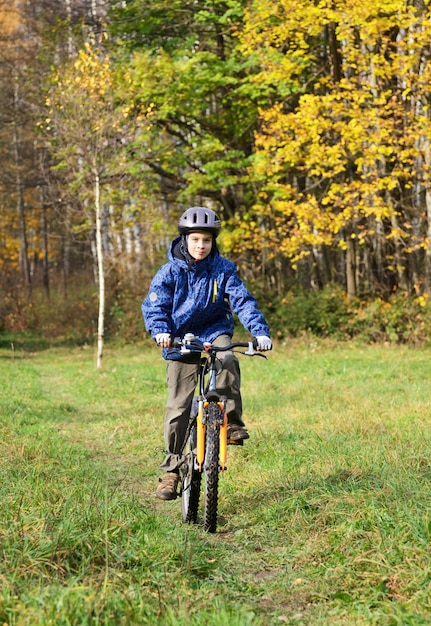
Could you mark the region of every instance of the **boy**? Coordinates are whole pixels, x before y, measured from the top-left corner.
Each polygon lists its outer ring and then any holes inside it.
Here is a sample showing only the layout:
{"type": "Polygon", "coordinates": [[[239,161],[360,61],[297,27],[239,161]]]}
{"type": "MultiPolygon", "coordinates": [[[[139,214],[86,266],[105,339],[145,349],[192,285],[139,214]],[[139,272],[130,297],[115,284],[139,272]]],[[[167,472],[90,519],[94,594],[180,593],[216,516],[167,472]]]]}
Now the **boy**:
{"type": "MultiPolygon", "coordinates": [[[[169,262],[160,268],[153,280],[142,306],[142,312],[147,330],[159,346],[163,348],[163,356],[167,361],[167,377],[168,395],[165,418],[164,435],[166,447],[166,458],[160,468],[166,472],[159,482],[155,495],[164,500],[176,499],[181,461],[181,449],[187,426],[198,375],[200,354],[184,356],[171,346],[172,337],[182,337],[190,331],[202,341],[222,346],[230,343],[234,331],[233,312],[237,314],[244,327],[258,340],[258,350],[265,351],[272,348],[268,325],[256,302],[238,276],[235,265],[220,255],[215,241],[222,225],[215,211],[202,207],[190,207],[179,218],[179,236],[171,243],[168,255],[169,262]]],[[[226,410],[228,417],[228,443],[237,444],[250,437],[242,420],[242,405],[240,389],[240,372],[238,360],[232,352],[220,353],[223,360],[223,370],[218,377],[218,387],[227,398],[226,410]]]]}

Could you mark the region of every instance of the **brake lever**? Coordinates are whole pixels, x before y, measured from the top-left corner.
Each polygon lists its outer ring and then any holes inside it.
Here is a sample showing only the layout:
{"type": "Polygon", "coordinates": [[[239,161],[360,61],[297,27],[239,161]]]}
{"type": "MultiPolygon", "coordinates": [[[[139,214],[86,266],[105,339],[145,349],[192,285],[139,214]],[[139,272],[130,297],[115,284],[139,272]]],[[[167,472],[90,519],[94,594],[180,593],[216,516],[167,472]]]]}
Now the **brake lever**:
{"type": "Polygon", "coordinates": [[[255,350],[254,347],[254,343],[255,342],[252,341],[248,342],[248,347],[247,351],[243,352],[243,354],[251,356],[259,356],[264,358],[267,359],[268,357],[261,352],[255,350]]]}

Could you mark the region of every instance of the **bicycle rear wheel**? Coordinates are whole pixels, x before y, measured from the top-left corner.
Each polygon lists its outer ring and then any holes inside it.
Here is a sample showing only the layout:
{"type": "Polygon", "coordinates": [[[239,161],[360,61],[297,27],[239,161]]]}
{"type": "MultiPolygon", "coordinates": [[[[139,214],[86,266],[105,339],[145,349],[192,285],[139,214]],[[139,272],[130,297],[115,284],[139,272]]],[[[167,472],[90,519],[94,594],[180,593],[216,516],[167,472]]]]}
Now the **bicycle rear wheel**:
{"type": "Polygon", "coordinates": [[[214,402],[210,402],[206,410],[206,450],[204,466],[205,478],[205,495],[204,530],[212,533],[216,532],[217,521],[218,499],[219,462],[220,442],[220,426],[223,422],[224,416],[218,404],[214,402]]]}
{"type": "Polygon", "coordinates": [[[192,426],[186,446],[186,451],[185,460],[180,470],[182,483],[181,494],[181,498],[182,518],[185,523],[196,523],[199,505],[201,482],[201,473],[196,469],[195,456],[194,450],[196,446],[196,426],[192,426]]]}

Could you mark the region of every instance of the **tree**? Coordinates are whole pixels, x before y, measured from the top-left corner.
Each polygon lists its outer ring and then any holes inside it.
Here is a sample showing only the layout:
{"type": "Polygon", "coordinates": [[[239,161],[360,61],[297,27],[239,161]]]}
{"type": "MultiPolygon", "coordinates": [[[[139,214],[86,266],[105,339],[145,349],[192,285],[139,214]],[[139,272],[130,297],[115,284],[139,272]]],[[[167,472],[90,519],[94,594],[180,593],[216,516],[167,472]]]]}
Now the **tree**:
{"type": "Polygon", "coordinates": [[[151,123],[134,143],[134,157],[141,160],[161,182],[160,186],[165,198],[173,204],[178,201],[186,203],[201,198],[222,207],[226,217],[231,217],[249,205],[254,198],[254,191],[247,174],[250,157],[254,150],[254,135],[260,91],[255,88],[254,93],[248,80],[248,61],[240,54],[235,33],[240,26],[246,1],[242,0],[207,0],[197,3],[190,3],[183,0],[135,0],[125,3],[114,15],[112,29],[116,37],[121,37],[122,45],[131,56],[130,62],[120,55],[119,64],[128,63],[132,82],[130,95],[136,108],[151,119],[151,123]]]}
{"type": "MultiPolygon", "coordinates": [[[[35,186],[34,178],[30,176],[35,157],[33,148],[34,134],[32,126],[34,119],[31,104],[34,100],[35,85],[28,69],[37,47],[37,38],[26,36],[28,32],[27,25],[21,13],[18,3],[0,3],[0,21],[2,25],[2,58],[0,80],[2,86],[0,105],[0,145],[3,166],[1,177],[1,185],[4,191],[5,215],[9,224],[16,226],[17,243],[11,249],[18,247],[19,255],[11,257],[18,260],[19,268],[28,298],[31,294],[32,280],[29,256],[28,212],[26,206],[29,190],[35,186]],[[16,212],[16,221],[9,215],[11,210],[16,212]]],[[[9,231],[8,236],[12,236],[13,231],[9,231]]]]}
{"type": "Polygon", "coordinates": [[[335,277],[342,260],[349,295],[354,296],[368,285],[387,294],[397,287],[413,287],[412,255],[417,255],[423,247],[430,249],[425,228],[429,220],[421,194],[428,186],[429,106],[427,92],[430,27],[427,9],[396,0],[390,2],[379,0],[356,4],[314,2],[296,3],[289,0],[255,1],[246,14],[245,26],[241,36],[244,54],[258,58],[261,70],[253,79],[263,84],[277,84],[277,99],[261,109],[262,129],[258,134],[253,176],[260,188],[260,201],[254,205],[254,233],[249,236],[250,243],[262,242],[270,256],[284,255],[296,267],[305,259],[313,256],[315,275],[319,285],[335,277]]]}
{"type": "Polygon", "coordinates": [[[28,0],[0,0],[1,61],[0,66],[0,152],[2,159],[2,169],[0,173],[1,205],[3,217],[1,234],[4,244],[2,259],[2,280],[3,286],[9,276],[11,286],[24,285],[29,300],[41,267],[43,289],[49,298],[49,278],[51,264],[60,261],[61,251],[56,243],[62,238],[61,225],[56,222],[56,204],[59,194],[50,177],[49,155],[40,142],[38,127],[40,120],[46,117],[44,109],[44,95],[52,65],[73,54],[87,28],[100,29],[100,17],[106,13],[102,2],[94,3],[89,0],[39,0],[35,2],[28,0]]]}
{"type": "Polygon", "coordinates": [[[127,123],[127,110],[123,104],[116,102],[116,80],[112,70],[109,54],[105,53],[100,41],[92,41],[86,43],[73,62],[61,69],[61,74],[56,75],[48,100],[50,116],[47,120],[47,129],[51,135],[50,148],[57,160],[57,168],[67,177],[70,194],[78,199],[82,219],[74,227],[95,235],[95,247],[96,279],[98,287],[99,310],[97,332],[97,368],[101,367],[103,354],[105,322],[105,253],[109,237],[109,224],[108,213],[111,205],[113,184],[124,172],[125,143],[128,136],[127,123]]]}

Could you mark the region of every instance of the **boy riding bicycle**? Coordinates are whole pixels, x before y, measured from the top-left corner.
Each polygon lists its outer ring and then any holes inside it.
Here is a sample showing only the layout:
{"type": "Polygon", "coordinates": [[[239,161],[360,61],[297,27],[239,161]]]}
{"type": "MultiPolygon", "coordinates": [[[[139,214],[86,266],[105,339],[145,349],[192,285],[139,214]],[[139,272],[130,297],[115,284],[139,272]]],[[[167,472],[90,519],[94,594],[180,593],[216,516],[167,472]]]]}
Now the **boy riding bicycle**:
{"type": "MultiPolygon", "coordinates": [[[[234,330],[233,313],[237,314],[242,324],[250,334],[257,338],[259,351],[270,350],[272,346],[268,325],[255,300],[238,276],[234,264],[220,255],[215,241],[222,225],[215,211],[202,207],[190,207],[179,218],[179,236],[171,242],[168,254],[169,262],[161,267],[154,277],[142,306],[142,311],[146,328],[158,345],[163,348],[163,356],[167,361],[167,378],[168,396],[165,415],[164,436],[166,448],[166,458],[160,467],[166,474],[160,479],[155,495],[165,501],[177,498],[182,445],[186,431],[199,370],[200,356],[195,354],[184,356],[172,346],[172,339],[191,332],[202,341],[221,346],[230,343],[234,330]]],[[[242,419],[242,404],[240,388],[240,370],[238,360],[231,351],[219,355],[223,362],[223,369],[218,378],[219,389],[228,397],[226,408],[228,419],[228,443],[237,444],[250,437],[242,419]]]]}

